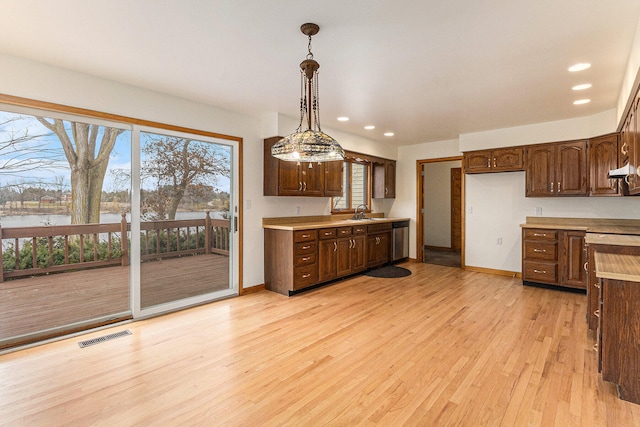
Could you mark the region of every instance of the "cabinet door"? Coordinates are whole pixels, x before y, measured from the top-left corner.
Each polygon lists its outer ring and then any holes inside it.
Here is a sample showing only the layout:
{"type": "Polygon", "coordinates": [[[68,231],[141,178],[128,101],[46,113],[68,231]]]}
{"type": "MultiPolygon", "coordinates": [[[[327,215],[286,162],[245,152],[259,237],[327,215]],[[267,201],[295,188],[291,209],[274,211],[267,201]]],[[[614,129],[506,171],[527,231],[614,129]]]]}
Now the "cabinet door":
{"type": "Polygon", "coordinates": [[[628,159],[630,167],[630,171],[626,181],[628,184],[628,191],[630,195],[640,194],[640,178],[637,173],[640,161],[640,139],[638,133],[638,107],[640,100],[638,100],[632,104],[632,108],[629,113],[629,121],[627,137],[628,149],[628,159]]]}
{"type": "Polygon", "coordinates": [[[331,161],[323,163],[324,169],[324,196],[331,197],[343,196],[343,178],[344,162],[340,161],[331,161]]]}
{"type": "Polygon", "coordinates": [[[524,151],[522,147],[511,148],[497,149],[492,151],[492,159],[491,168],[493,172],[516,171],[524,169],[524,151]]]}
{"type": "Polygon", "coordinates": [[[621,195],[618,179],[608,179],[608,172],[621,166],[619,163],[619,153],[618,134],[613,134],[593,139],[589,143],[589,153],[590,187],[589,196],[614,196],[621,195]]]}
{"type": "Polygon", "coordinates": [[[554,149],[553,145],[546,144],[537,146],[530,146],[526,148],[526,197],[534,197],[549,196],[553,195],[555,190],[551,185],[554,181],[555,163],[554,149]]]}
{"type": "Polygon", "coordinates": [[[562,264],[563,268],[562,281],[561,285],[581,289],[586,289],[587,279],[587,272],[585,269],[586,258],[585,239],[585,232],[581,231],[563,231],[563,251],[562,264]]]}
{"type": "Polygon", "coordinates": [[[391,241],[390,237],[390,233],[383,233],[379,235],[378,260],[380,264],[384,264],[389,262],[391,253],[390,246],[391,241]]]}
{"type": "Polygon", "coordinates": [[[492,152],[491,150],[482,150],[480,151],[476,151],[464,153],[464,173],[484,173],[491,172],[492,152]]]}
{"type": "Polygon", "coordinates": [[[396,182],[396,162],[389,160],[385,162],[385,198],[395,198],[396,182]]]}
{"type": "Polygon", "coordinates": [[[373,267],[377,265],[377,260],[378,252],[377,248],[378,242],[378,234],[374,235],[367,235],[367,247],[366,251],[367,267],[373,267]]]}
{"type": "Polygon", "coordinates": [[[303,187],[302,181],[300,177],[300,167],[297,162],[283,161],[278,160],[278,195],[283,196],[300,195],[303,187]]]}
{"type": "Polygon", "coordinates": [[[365,235],[357,235],[352,238],[354,243],[351,250],[351,272],[353,273],[363,271],[366,267],[365,249],[366,243],[366,239],[365,235]]]}
{"type": "Polygon", "coordinates": [[[586,196],[588,193],[587,179],[588,175],[587,163],[587,146],[586,141],[577,141],[567,143],[557,144],[556,149],[555,174],[555,195],[582,195],[586,196]]]}
{"type": "Polygon", "coordinates": [[[337,262],[338,258],[337,253],[337,246],[336,239],[319,240],[319,251],[318,258],[319,256],[318,271],[318,281],[321,282],[327,281],[337,277],[337,262]]]}
{"type": "Polygon", "coordinates": [[[323,164],[303,162],[300,166],[300,170],[302,185],[302,195],[307,196],[324,196],[324,169],[322,165],[323,164]]]}
{"type": "Polygon", "coordinates": [[[351,270],[351,265],[350,261],[351,253],[352,246],[353,244],[351,236],[343,238],[337,240],[338,253],[337,258],[337,274],[339,277],[344,276],[350,274],[351,270]]]}

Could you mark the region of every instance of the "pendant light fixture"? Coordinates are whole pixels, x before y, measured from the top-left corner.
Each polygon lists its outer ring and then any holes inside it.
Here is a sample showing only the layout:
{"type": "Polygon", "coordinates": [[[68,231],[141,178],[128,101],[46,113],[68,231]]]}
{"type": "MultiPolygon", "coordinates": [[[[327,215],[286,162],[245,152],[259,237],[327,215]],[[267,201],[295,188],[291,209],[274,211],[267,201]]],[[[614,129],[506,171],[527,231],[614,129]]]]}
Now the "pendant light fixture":
{"type": "Polygon", "coordinates": [[[295,132],[283,138],[274,145],[271,150],[272,156],[282,160],[289,161],[319,162],[343,160],[345,156],[344,151],[337,141],[322,131],[320,125],[318,91],[318,75],[319,63],[313,59],[313,54],[311,50],[311,37],[319,32],[319,25],[311,23],[305,23],[300,28],[302,33],[308,36],[308,53],[305,60],[300,63],[301,75],[300,120],[299,125],[295,132]],[[306,118],[307,129],[303,131],[302,128],[306,118]]]}

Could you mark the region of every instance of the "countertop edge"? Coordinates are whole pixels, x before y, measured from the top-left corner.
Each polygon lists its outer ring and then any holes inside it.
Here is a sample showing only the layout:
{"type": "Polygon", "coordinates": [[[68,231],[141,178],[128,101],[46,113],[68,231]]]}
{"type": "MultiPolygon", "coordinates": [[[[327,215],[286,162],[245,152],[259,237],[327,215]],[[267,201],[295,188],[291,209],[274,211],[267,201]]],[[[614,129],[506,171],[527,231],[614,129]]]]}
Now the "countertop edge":
{"type": "Polygon", "coordinates": [[[388,218],[372,220],[371,219],[357,220],[342,220],[327,222],[320,222],[298,223],[293,225],[277,224],[263,224],[261,228],[266,229],[292,231],[307,229],[316,229],[336,227],[340,227],[362,225],[368,225],[384,223],[390,223],[410,220],[410,218],[397,218],[388,218]]]}

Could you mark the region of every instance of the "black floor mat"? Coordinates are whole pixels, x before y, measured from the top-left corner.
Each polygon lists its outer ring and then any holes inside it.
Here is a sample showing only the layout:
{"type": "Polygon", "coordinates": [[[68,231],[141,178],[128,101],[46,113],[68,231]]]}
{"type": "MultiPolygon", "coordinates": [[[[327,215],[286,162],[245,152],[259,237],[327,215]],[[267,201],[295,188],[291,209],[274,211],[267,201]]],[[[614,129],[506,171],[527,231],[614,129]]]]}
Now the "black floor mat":
{"type": "Polygon", "coordinates": [[[405,268],[396,266],[392,266],[390,265],[371,270],[364,274],[371,277],[384,278],[394,278],[405,277],[411,275],[411,271],[405,268]]]}

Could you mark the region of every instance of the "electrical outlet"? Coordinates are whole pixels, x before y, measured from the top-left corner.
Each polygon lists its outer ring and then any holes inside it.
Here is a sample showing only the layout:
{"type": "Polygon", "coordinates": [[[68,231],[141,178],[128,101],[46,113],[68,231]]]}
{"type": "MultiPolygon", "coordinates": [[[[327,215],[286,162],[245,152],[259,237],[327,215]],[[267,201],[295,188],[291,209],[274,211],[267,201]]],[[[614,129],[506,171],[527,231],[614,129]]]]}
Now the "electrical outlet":
{"type": "Polygon", "coordinates": [[[296,206],[296,215],[300,215],[301,214],[301,210],[300,206],[296,206]]]}
{"type": "Polygon", "coordinates": [[[540,207],[536,207],[535,210],[535,215],[538,216],[542,216],[542,208],[540,207]]]}
{"type": "Polygon", "coordinates": [[[470,205],[467,209],[467,213],[469,214],[473,214],[473,207],[471,206],[470,205]]]}
{"type": "Polygon", "coordinates": [[[502,237],[498,237],[497,240],[496,244],[498,245],[502,245],[502,237]]]}

